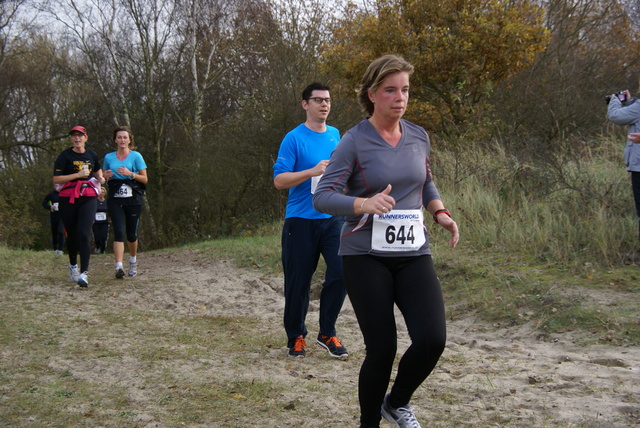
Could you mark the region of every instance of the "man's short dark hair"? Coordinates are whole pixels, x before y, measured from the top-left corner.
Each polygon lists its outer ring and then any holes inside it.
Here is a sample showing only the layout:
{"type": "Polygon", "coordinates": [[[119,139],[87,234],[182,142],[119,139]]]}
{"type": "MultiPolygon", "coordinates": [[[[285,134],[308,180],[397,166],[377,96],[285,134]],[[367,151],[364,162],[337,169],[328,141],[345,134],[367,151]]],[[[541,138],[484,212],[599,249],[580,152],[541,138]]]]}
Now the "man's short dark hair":
{"type": "Polygon", "coordinates": [[[307,100],[311,97],[312,93],[314,90],[325,91],[330,91],[330,87],[327,85],[317,82],[315,82],[310,84],[303,90],[302,95],[302,100],[307,100]]]}

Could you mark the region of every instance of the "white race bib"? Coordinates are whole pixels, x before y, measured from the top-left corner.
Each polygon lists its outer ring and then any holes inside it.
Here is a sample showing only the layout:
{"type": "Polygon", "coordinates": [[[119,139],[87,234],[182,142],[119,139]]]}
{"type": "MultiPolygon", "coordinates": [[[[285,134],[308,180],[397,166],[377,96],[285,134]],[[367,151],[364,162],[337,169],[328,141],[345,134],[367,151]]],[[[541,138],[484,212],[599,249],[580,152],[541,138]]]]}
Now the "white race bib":
{"type": "Polygon", "coordinates": [[[114,196],[114,197],[119,198],[129,198],[133,196],[133,191],[132,187],[127,184],[123,183],[120,187],[116,192],[114,196]]]}
{"type": "Polygon", "coordinates": [[[97,221],[105,221],[107,218],[107,213],[105,212],[96,212],[95,219],[97,221]]]}
{"type": "Polygon", "coordinates": [[[311,180],[311,194],[314,194],[321,177],[322,177],[322,173],[321,175],[312,177],[311,180]]]}
{"type": "Polygon", "coordinates": [[[374,215],[373,219],[372,234],[372,249],[379,251],[392,251],[397,252],[418,250],[425,244],[426,239],[423,222],[423,214],[421,209],[416,210],[393,210],[388,213],[381,215],[374,215]]]}

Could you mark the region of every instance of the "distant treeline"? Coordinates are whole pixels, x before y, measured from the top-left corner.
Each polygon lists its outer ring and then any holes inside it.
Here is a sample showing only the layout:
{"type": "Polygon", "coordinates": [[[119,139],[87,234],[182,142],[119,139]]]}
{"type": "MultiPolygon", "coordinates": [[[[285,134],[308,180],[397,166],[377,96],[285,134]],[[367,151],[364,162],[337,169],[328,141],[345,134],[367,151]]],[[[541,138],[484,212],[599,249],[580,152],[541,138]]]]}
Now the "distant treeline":
{"type": "MultiPolygon", "coordinates": [[[[72,2],[68,0],[7,0],[0,5],[0,242],[13,248],[49,249],[47,215],[40,202],[52,187],[53,160],[68,145],[67,132],[75,124],[87,127],[90,146],[101,156],[114,149],[110,131],[117,125],[129,125],[148,165],[149,183],[140,236],[142,248],[152,249],[223,236],[247,235],[282,217],[287,194],[272,187],[272,164],[283,135],[304,119],[299,97],[303,87],[314,80],[331,84],[333,101],[329,122],[343,132],[362,119],[354,91],[368,61],[387,51],[401,54],[415,65],[408,118],[425,127],[432,137],[434,174],[464,220],[462,224],[475,246],[526,240],[543,256],[575,254],[589,247],[598,224],[616,211],[620,234],[634,233],[632,199],[621,158],[625,129],[607,123],[605,95],[624,89],[637,93],[640,65],[639,5],[610,0],[570,2],[555,0],[542,4],[524,1],[425,1],[383,0],[366,2],[277,0],[120,0],[113,2],[72,2]],[[547,235],[552,224],[565,226],[553,236],[547,235]],[[578,235],[564,227],[583,227],[578,235]]],[[[615,264],[632,243],[608,230],[595,253],[615,264]]]]}

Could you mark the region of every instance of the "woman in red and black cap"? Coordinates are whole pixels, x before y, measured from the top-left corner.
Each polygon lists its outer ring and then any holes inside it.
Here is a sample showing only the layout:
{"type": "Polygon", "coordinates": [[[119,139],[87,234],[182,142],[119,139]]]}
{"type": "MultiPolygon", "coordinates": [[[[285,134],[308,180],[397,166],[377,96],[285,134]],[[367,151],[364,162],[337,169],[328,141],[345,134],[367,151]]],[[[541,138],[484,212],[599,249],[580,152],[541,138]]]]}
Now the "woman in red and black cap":
{"type": "Polygon", "coordinates": [[[100,186],[105,181],[98,156],[95,151],[85,148],[88,137],[86,130],[83,126],[76,126],[71,129],[69,136],[73,146],[61,152],[54,164],[54,170],[53,183],[59,190],[60,201],[59,208],[62,220],[67,231],[67,245],[69,257],[69,267],[71,279],[83,288],[88,286],[88,273],[91,250],[90,238],[97,205],[97,197],[101,191],[100,186]],[[80,256],[80,269],[77,263],[78,252],[80,256]]]}

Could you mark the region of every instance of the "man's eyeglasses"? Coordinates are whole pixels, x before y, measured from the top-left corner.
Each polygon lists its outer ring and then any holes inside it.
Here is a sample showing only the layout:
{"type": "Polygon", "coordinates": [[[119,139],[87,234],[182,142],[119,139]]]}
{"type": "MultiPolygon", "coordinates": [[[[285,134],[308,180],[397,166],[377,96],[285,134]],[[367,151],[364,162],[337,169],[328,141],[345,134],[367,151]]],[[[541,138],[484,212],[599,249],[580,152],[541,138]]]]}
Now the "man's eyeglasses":
{"type": "Polygon", "coordinates": [[[312,97],[313,98],[308,98],[307,101],[312,100],[319,105],[320,105],[324,102],[328,103],[326,104],[331,104],[331,98],[312,97]]]}

